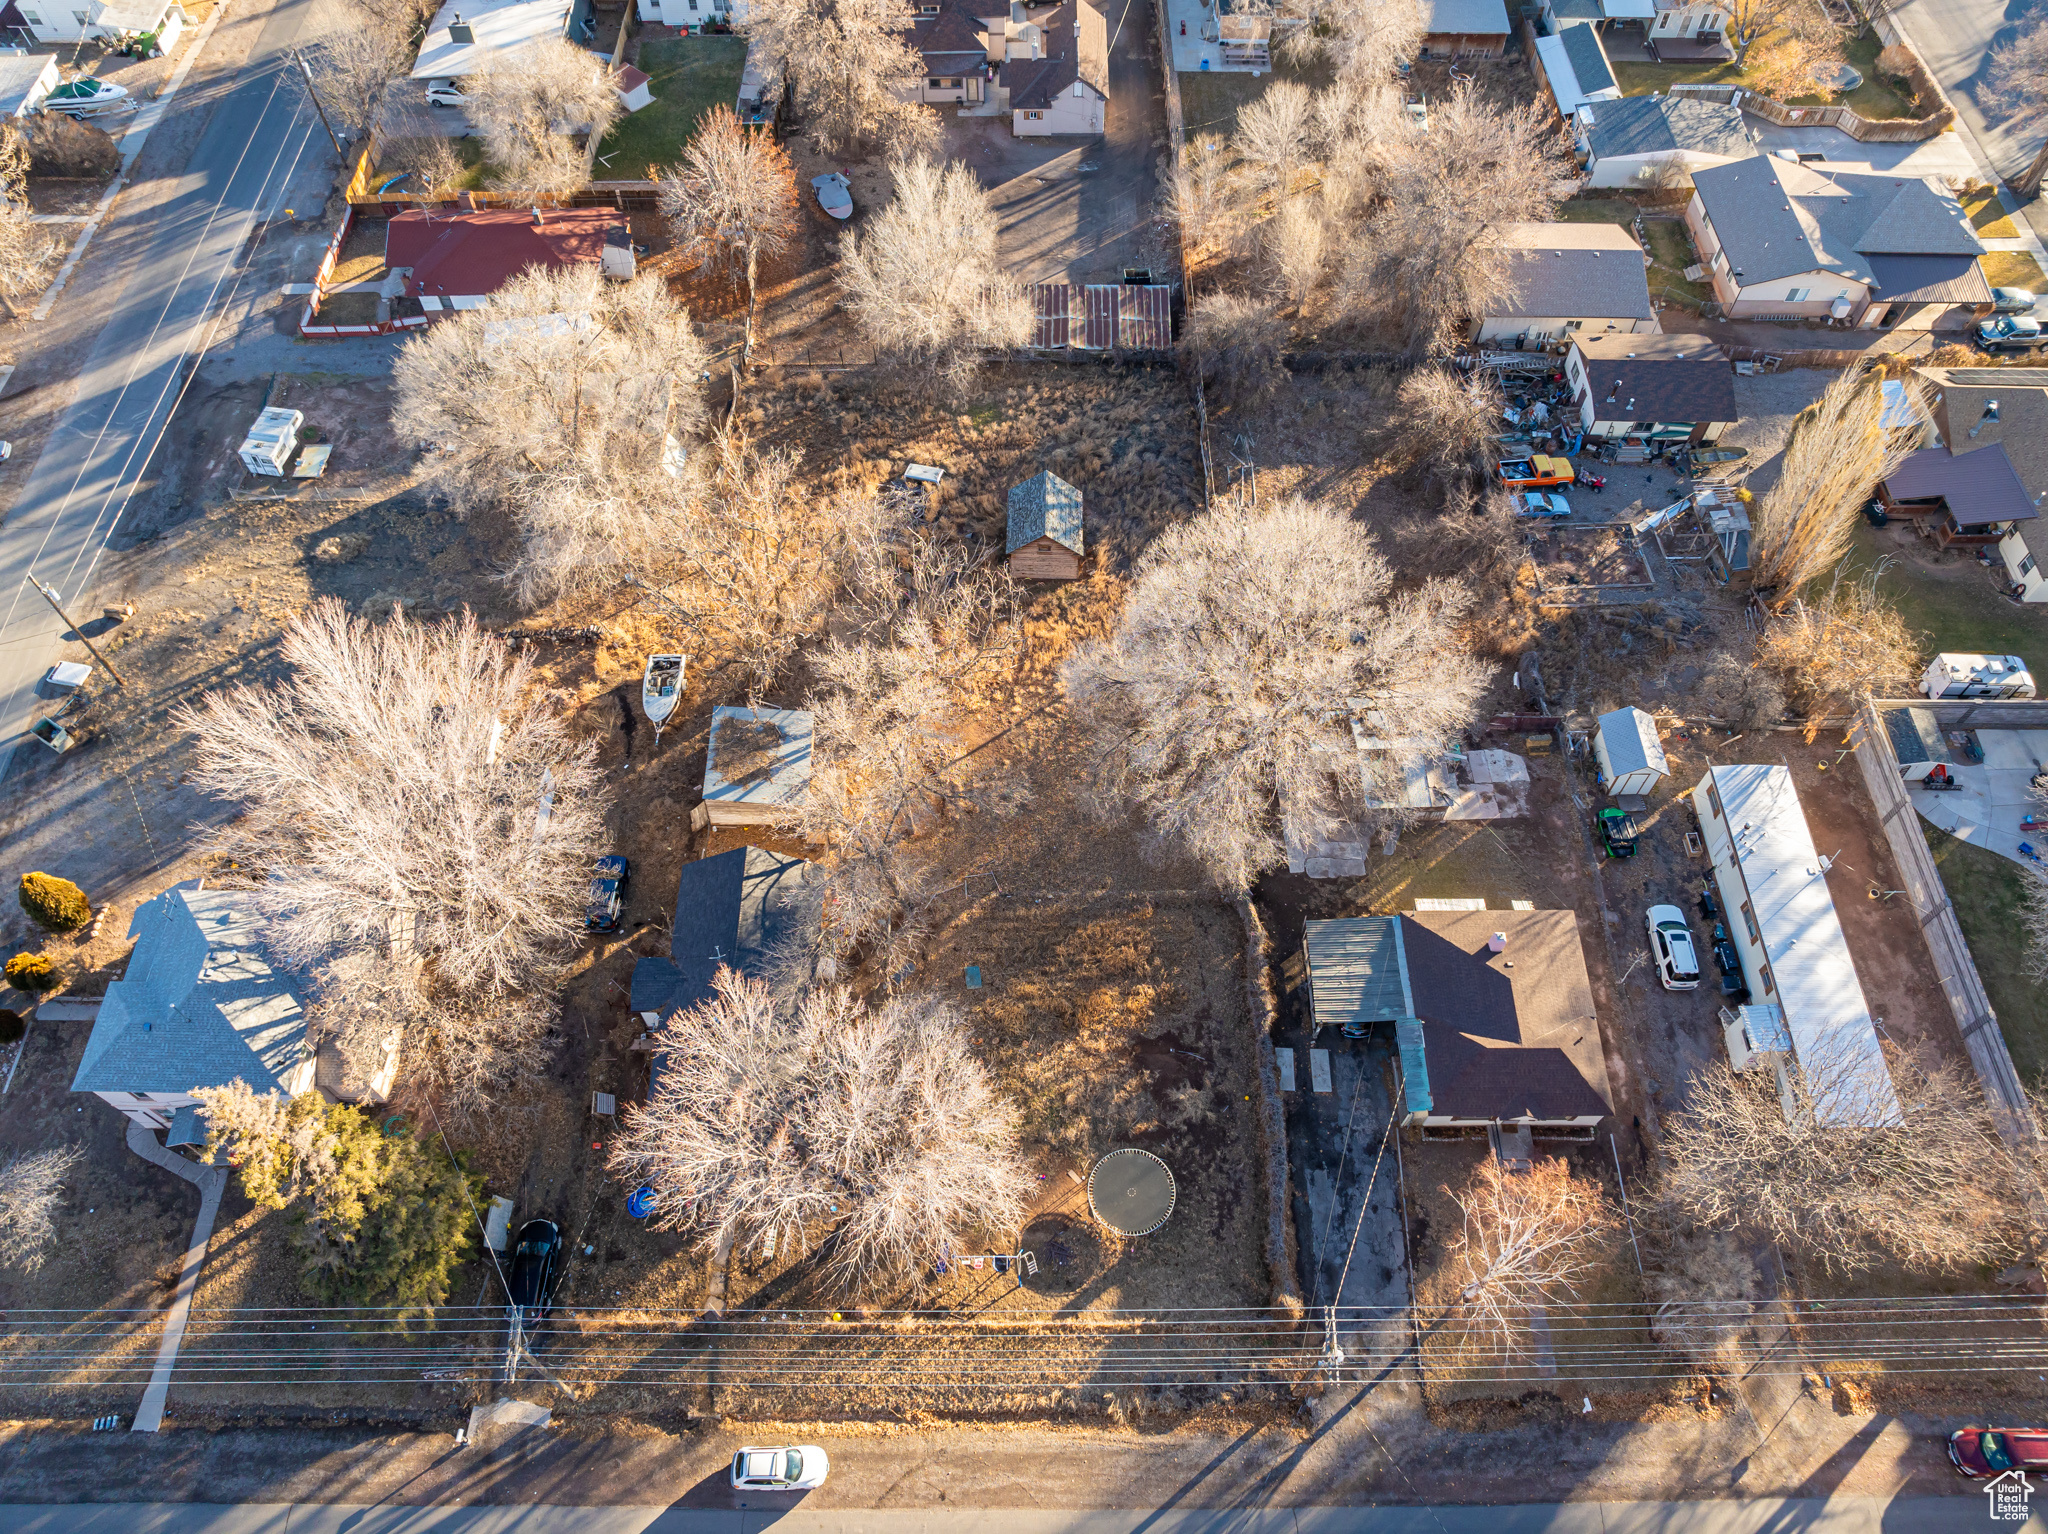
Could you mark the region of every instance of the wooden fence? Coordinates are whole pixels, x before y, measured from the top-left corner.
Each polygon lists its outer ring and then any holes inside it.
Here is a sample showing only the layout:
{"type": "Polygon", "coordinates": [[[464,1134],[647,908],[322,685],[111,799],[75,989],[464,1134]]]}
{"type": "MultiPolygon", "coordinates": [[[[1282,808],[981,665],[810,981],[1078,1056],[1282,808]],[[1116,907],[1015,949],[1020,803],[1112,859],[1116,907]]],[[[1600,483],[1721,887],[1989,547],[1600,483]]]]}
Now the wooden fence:
{"type": "MultiPolygon", "coordinates": [[[[1974,1070],[2008,1139],[2033,1139],[2035,1135],[2024,1092],[1997,1019],[1904,785],[1897,759],[1876,702],[1865,699],[1850,727],[1853,753],[1895,859],[1903,885],[1974,1070]]],[[[1981,724],[2007,723],[2048,728],[2048,703],[2012,704],[1964,701],[1929,705],[1926,699],[1912,699],[1909,706],[1933,708],[1944,726],[1972,719],[1981,724]]]]}
{"type": "MultiPolygon", "coordinates": [[[[1669,92],[1701,100],[1740,105],[1741,109],[1783,127],[1833,127],[1861,142],[1920,142],[1934,138],[1954,123],[1956,112],[1929,78],[1924,87],[1916,81],[1915,90],[1942,103],[1932,115],[1915,119],[1867,119],[1845,106],[1790,107],[1753,91],[1726,85],[1675,84],[1669,92]]],[[[1916,72],[1925,78],[1916,61],[1916,72]]]]}

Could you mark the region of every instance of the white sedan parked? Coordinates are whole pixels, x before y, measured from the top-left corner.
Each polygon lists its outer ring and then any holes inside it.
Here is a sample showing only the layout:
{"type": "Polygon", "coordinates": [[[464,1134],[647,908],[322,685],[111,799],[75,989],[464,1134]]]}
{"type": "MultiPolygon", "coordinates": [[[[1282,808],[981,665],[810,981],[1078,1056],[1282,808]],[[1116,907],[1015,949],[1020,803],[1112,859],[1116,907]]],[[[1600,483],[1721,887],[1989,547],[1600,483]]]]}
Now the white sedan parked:
{"type": "Polygon", "coordinates": [[[743,1447],[734,1455],[731,1471],[731,1486],[737,1489],[780,1491],[808,1490],[821,1485],[829,1472],[829,1461],[825,1451],[816,1446],[791,1446],[787,1447],[743,1447]]]}
{"type": "Polygon", "coordinates": [[[1653,905],[1646,914],[1651,951],[1662,985],[1668,990],[1680,991],[1699,988],[1701,972],[1693,937],[1683,912],[1676,905],[1653,905]]]}

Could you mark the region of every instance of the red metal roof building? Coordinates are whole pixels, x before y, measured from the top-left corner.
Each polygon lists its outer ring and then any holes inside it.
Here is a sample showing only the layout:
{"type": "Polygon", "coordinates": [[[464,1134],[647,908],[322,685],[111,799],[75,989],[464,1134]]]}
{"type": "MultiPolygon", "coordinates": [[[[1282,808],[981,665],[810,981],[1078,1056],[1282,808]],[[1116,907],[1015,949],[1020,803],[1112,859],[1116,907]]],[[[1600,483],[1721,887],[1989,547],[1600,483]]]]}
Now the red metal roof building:
{"type": "Polygon", "coordinates": [[[386,268],[393,271],[407,269],[406,294],[419,297],[424,307],[471,308],[521,271],[532,266],[563,267],[601,261],[608,232],[623,222],[616,210],[596,209],[544,209],[538,223],[532,210],[494,209],[449,214],[410,210],[391,218],[386,230],[386,268]]]}

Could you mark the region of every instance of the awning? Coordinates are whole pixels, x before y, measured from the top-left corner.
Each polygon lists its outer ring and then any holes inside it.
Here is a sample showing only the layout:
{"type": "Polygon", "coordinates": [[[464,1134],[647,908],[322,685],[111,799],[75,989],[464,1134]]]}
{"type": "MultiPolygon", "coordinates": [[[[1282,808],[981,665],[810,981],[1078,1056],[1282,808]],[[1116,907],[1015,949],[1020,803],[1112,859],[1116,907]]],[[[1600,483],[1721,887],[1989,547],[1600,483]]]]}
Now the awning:
{"type": "Polygon", "coordinates": [[[1991,290],[1974,255],[1916,255],[1874,254],[1866,256],[1873,276],[1874,297],[1881,302],[1927,302],[1951,304],[1986,304],[1992,302],[1991,290]]]}
{"type": "Polygon", "coordinates": [[[198,1104],[188,1104],[175,1110],[171,1119],[166,1139],[166,1145],[173,1148],[187,1145],[202,1146],[207,1142],[208,1135],[201,1108],[198,1104]]]}

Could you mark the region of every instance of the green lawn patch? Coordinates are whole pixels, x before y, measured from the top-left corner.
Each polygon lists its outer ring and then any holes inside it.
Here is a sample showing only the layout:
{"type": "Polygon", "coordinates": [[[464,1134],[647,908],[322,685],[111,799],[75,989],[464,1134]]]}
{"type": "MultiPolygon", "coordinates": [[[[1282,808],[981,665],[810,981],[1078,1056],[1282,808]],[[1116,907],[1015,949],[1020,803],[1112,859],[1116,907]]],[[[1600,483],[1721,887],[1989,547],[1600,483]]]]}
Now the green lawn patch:
{"type": "Polygon", "coordinates": [[[2029,876],[2006,858],[1952,837],[1923,820],[1919,823],[1956,911],[1957,917],[2021,1078],[2034,1082],[2048,1075],[2048,990],[2025,976],[2026,940],[2019,916],[2029,876]]]}
{"type": "Polygon", "coordinates": [[[2025,251],[1995,251],[1978,258],[1989,285],[2016,287],[2039,293],[2048,283],[2048,278],[2035,258],[2025,251]]]}
{"type": "Polygon", "coordinates": [[[637,66],[650,77],[651,105],[621,119],[601,144],[592,177],[599,180],[645,180],[650,169],[674,164],[700,119],[715,105],[734,106],[744,70],[746,40],[731,36],[691,36],[643,43],[637,66]]]}
{"type": "MultiPolygon", "coordinates": [[[[1645,274],[1652,294],[1696,311],[1702,302],[1712,297],[1708,285],[1686,281],[1683,270],[1697,261],[1682,223],[1672,218],[1646,218],[1644,229],[1652,264],[1645,274]]],[[[1610,222],[1631,230],[1639,209],[1625,198],[1605,197],[1573,198],[1559,205],[1556,218],[1565,222],[1610,222]]]]}
{"type": "Polygon", "coordinates": [[[1898,546],[1890,532],[1879,533],[1865,525],[1858,528],[1857,564],[1863,566],[1889,554],[1895,559],[1879,579],[1878,593],[1894,603],[1907,625],[1921,637],[1923,653],[1957,652],[2048,656],[2048,610],[2005,600],[1967,550],[1950,555],[1948,562],[1933,568],[1919,563],[1917,552],[1895,555],[1898,546]]]}
{"type": "MultiPolygon", "coordinates": [[[[1845,105],[1869,120],[1916,116],[1915,107],[1877,70],[1875,60],[1883,45],[1873,30],[1868,30],[1844,41],[1844,56],[1863,76],[1863,83],[1853,91],[1833,97],[1829,104],[1845,105]]],[[[1617,60],[1611,62],[1612,70],[1625,95],[1665,94],[1673,84],[1716,84],[1748,87],[1749,81],[1733,61],[1662,64],[1617,60]]],[[[1789,105],[1823,105],[1818,97],[1791,98],[1789,105]]],[[[1752,52],[1770,47],[1772,37],[1767,33],[1752,52]]]]}
{"type": "Polygon", "coordinates": [[[1184,142],[1206,133],[1228,138],[1236,131],[1238,112],[1262,95],[1274,79],[1292,79],[1316,89],[1330,84],[1335,75],[1326,63],[1317,60],[1305,68],[1284,56],[1271,71],[1254,74],[1248,71],[1207,71],[1179,73],[1178,81],[1182,104],[1184,142]]]}
{"type": "MultiPolygon", "coordinates": [[[[484,184],[484,148],[481,140],[474,137],[445,138],[464,168],[460,178],[450,186],[436,188],[437,193],[448,194],[459,191],[480,189],[484,184]]],[[[404,138],[378,141],[378,166],[369,183],[373,190],[389,177],[398,174],[405,157],[405,146],[414,141],[404,138]]],[[[408,182],[393,189],[395,193],[415,193],[419,191],[418,183],[408,182]]]]}
{"type": "Polygon", "coordinates": [[[2020,233],[1996,192],[1963,199],[1963,205],[1974,230],[1985,238],[2017,238],[2020,233]]]}

